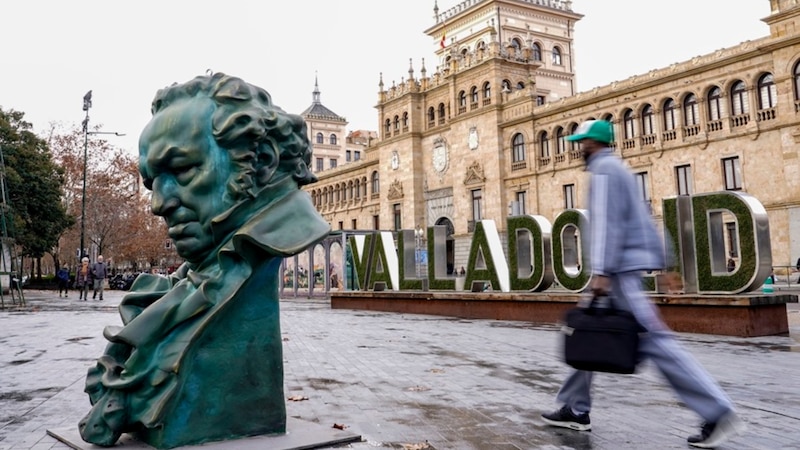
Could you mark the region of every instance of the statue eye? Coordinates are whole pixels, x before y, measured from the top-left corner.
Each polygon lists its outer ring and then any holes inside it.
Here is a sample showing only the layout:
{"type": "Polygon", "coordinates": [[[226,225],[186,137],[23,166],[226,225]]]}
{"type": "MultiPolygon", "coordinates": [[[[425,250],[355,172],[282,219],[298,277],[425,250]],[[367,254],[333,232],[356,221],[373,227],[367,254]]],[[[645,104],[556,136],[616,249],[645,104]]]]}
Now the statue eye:
{"type": "Polygon", "coordinates": [[[190,165],[184,166],[173,167],[172,171],[177,181],[182,184],[185,184],[191,181],[195,176],[197,174],[198,168],[196,165],[190,165]]]}

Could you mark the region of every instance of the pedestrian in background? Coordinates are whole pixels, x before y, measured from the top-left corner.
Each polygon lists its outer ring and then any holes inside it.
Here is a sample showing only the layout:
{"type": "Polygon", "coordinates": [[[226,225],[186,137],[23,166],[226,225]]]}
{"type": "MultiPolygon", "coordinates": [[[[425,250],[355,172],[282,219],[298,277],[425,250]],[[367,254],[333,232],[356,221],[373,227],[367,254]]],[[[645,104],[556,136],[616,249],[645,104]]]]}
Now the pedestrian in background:
{"type": "Polygon", "coordinates": [[[70,278],[69,267],[65,265],[59,269],[56,275],[58,284],[59,296],[66,298],[68,297],[68,293],[70,278]]]}
{"type": "MultiPolygon", "coordinates": [[[[615,308],[630,311],[647,332],[640,341],[639,352],[642,357],[650,358],[685,405],[697,413],[704,421],[700,433],[687,438],[689,445],[704,448],[712,448],[744,430],[745,425],[739,418],[731,401],[716,382],[680,344],[660,317],[656,308],[642,290],[642,271],[664,269],[666,265],[664,244],[651,219],[649,211],[639,191],[633,174],[609,146],[613,139],[612,123],[600,120],[590,120],[581,124],[567,140],[580,142],[590,176],[588,204],[589,225],[588,232],[591,294],[595,296],[609,296],[615,308]]],[[[591,387],[593,372],[572,370],[555,398],[563,406],[554,412],[541,415],[548,425],[583,431],[591,430],[590,411],[592,406],[591,387]]]]}
{"type": "Polygon", "coordinates": [[[76,286],[79,291],[79,300],[87,301],[88,297],[88,291],[92,280],[91,269],[89,265],[89,257],[82,257],[81,264],[76,273],[76,286]]]}
{"type": "Polygon", "coordinates": [[[92,275],[94,287],[93,299],[96,299],[99,292],[99,300],[103,301],[104,284],[108,274],[108,269],[106,264],[102,255],[99,255],[96,262],[92,265],[92,275]]]}

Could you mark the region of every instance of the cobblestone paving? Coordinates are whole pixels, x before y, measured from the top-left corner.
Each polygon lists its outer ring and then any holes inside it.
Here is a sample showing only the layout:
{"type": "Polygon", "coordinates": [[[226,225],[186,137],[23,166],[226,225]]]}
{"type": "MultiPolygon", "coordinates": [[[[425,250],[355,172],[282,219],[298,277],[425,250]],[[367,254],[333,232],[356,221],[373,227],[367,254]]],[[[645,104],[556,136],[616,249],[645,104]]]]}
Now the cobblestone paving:
{"type": "MultiPolygon", "coordinates": [[[[685,437],[696,432],[700,420],[679,402],[652,366],[645,363],[635,376],[597,375],[591,433],[546,428],[538,415],[554,407],[553,398],[568,369],[559,360],[559,335],[555,326],[508,321],[469,320],[432,316],[330,309],[325,300],[292,299],[281,301],[286,387],[286,396],[301,395],[309,400],[286,402],[289,416],[327,426],[341,424],[364,439],[341,448],[417,448],[466,450],[475,449],[686,449],[685,437]]],[[[82,392],[85,373],[105,346],[102,327],[120,323],[116,308],[122,293],[107,290],[105,302],[78,302],[77,298],[61,299],[54,292],[28,291],[28,308],[5,308],[0,315],[0,449],[65,449],[69,447],[46,435],[46,430],[75,425],[89,409],[88,397],[82,392]]],[[[789,310],[791,336],[744,338],[680,333],[680,340],[726,389],[750,428],[722,449],[800,449],[800,315],[795,304],[789,310]]]]}

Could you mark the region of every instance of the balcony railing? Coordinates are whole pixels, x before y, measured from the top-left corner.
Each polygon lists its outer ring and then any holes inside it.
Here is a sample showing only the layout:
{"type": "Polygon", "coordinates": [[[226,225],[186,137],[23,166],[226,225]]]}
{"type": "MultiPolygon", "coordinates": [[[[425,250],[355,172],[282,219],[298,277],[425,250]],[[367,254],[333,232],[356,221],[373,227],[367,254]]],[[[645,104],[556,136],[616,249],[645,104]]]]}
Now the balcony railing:
{"type": "Polygon", "coordinates": [[[757,119],[759,122],[772,120],[776,118],[776,107],[771,107],[773,108],[764,109],[757,111],[757,119]]]}
{"type": "Polygon", "coordinates": [[[692,125],[688,125],[683,127],[684,137],[689,137],[694,136],[699,134],[700,130],[700,126],[699,124],[696,124],[692,125]]]}
{"type": "Polygon", "coordinates": [[[623,150],[626,150],[631,149],[636,147],[635,139],[630,138],[632,139],[627,139],[623,140],[622,145],[623,150]]]}
{"type": "Polygon", "coordinates": [[[731,128],[735,128],[744,126],[748,124],[750,119],[749,114],[745,113],[746,114],[741,114],[731,117],[730,120],[731,128]]]}

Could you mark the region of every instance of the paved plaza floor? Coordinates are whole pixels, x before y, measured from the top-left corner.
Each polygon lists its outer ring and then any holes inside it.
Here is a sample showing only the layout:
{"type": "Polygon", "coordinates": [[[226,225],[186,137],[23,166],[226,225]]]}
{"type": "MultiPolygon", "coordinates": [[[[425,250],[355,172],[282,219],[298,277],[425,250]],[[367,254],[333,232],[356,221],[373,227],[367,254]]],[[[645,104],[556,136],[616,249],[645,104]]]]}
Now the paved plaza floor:
{"type": "MultiPolygon", "coordinates": [[[[597,374],[591,433],[546,427],[539,415],[555,407],[554,396],[568,369],[559,359],[560,336],[556,326],[509,321],[471,320],[433,316],[330,309],[327,300],[289,299],[281,301],[286,397],[308,398],[300,401],[287,400],[287,413],[292,418],[331,427],[338,424],[363,437],[361,442],[342,444],[337,448],[372,449],[494,449],[686,449],[685,437],[698,431],[699,418],[681,404],[653,367],[646,362],[635,375],[597,374]]],[[[26,291],[27,308],[7,308],[0,310],[0,449],[65,449],[70,448],[47,435],[45,430],[75,426],[91,407],[83,391],[85,373],[104,349],[103,326],[121,324],[116,308],[124,292],[106,290],[105,301],[79,302],[74,292],[65,300],[52,291],[26,291]]],[[[791,335],[751,338],[681,333],[679,339],[731,396],[749,430],[721,449],[800,449],[800,312],[794,303],[788,307],[791,335]]]]}

